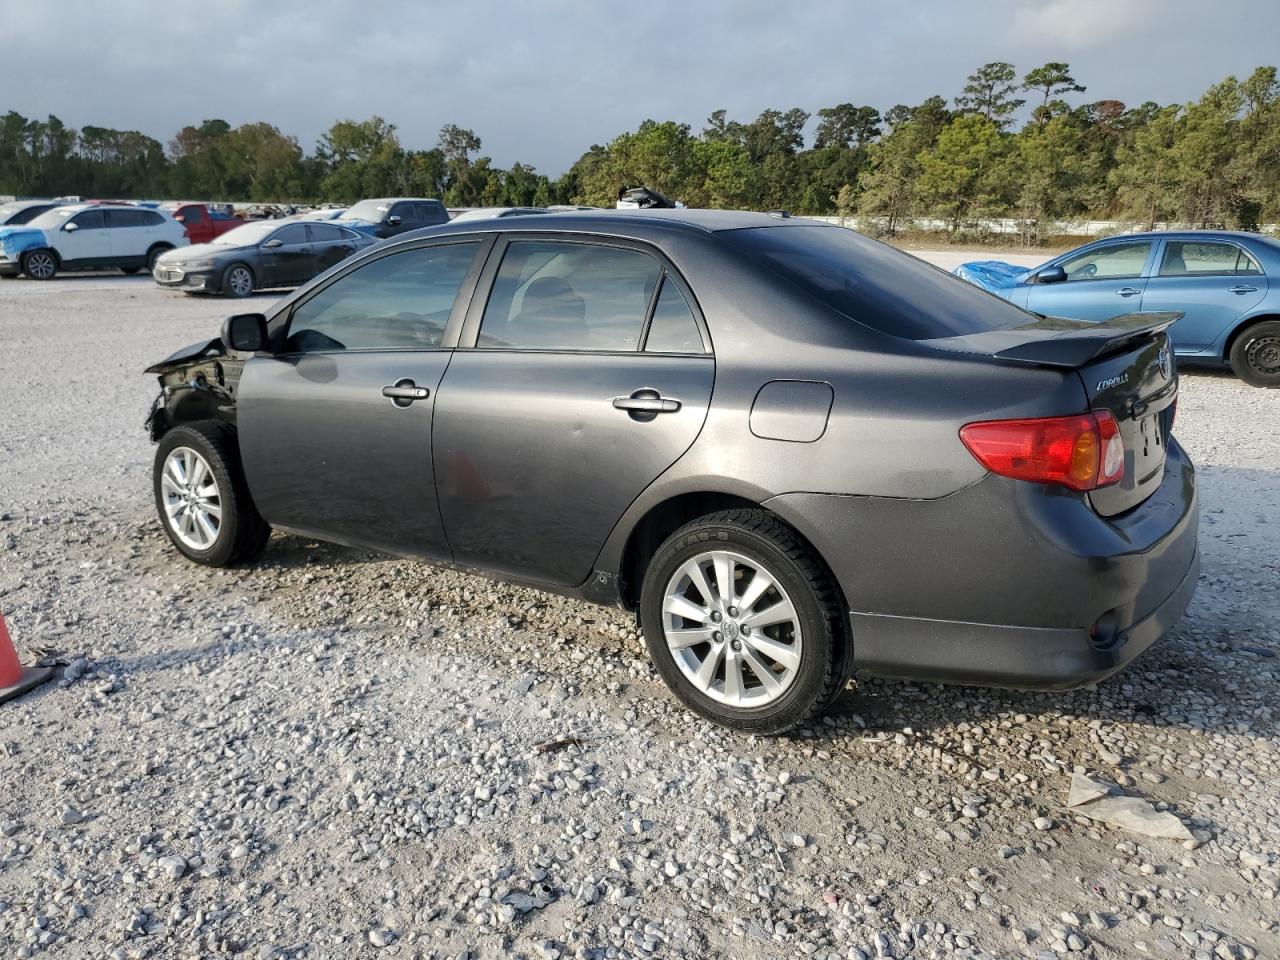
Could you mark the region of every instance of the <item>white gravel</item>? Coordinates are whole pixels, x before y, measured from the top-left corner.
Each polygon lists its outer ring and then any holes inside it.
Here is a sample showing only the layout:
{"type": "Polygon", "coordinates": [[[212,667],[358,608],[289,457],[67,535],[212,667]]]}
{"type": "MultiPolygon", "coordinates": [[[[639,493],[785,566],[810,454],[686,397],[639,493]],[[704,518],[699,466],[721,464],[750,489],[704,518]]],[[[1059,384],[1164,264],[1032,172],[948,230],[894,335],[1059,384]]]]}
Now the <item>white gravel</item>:
{"type": "Polygon", "coordinates": [[[0,603],[20,650],[65,664],[60,680],[0,709],[0,956],[145,957],[709,957],[1178,957],[1219,960],[1280,956],[1280,752],[1275,705],[1280,663],[1280,392],[1253,391],[1225,373],[1185,372],[1176,432],[1201,469],[1203,574],[1195,603],[1176,633],[1123,674],[1091,690],[1053,696],[864,680],[826,721],[790,739],[737,738],[692,719],[661,688],[630,620],[619,613],[365,553],[279,536],[255,566],[211,572],[180,561],[159,530],[150,501],[150,448],[141,426],[156,385],[141,369],[176,348],[216,333],[227,302],[184,298],[141,279],[95,278],[0,282],[0,603]],[[1072,771],[1103,777],[1180,815],[1197,838],[1184,844],[1125,833],[1075,816],[1064,806],[1072,771]]]}

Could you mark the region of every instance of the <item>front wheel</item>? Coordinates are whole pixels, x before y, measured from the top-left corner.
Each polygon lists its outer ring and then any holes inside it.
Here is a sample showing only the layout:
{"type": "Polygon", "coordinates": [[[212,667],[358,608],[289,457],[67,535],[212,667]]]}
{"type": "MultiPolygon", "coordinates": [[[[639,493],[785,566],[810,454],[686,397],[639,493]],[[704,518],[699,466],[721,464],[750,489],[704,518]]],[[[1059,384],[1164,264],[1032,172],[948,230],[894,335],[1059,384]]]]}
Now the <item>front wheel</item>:
{"type": "Polygon", "coordinates": [[[159,442],[153,469],[153,487],[157,509],[166,533],[177,548],[190,559],[209,566],[226,566],[251,558],[265,547],[271,531],[252,502],[239,460],[235,428],[223,422],[210,420],[173,427],[159,442]]]}
{"type": "Polygon", "coordinates": [[[1229,358],[1231,367],[1238,377],[1246,383],[1255,387],[1272,388],[1280,387],[1280,321],[1263,321],[1254,324],[1240,333],[1232,347],[1229,358]]]}
{"type": "Polygon", "coordinates": [[[249,267],[243,264],[237,263],[229,266],[225,271],[222,278],[222,290],[225,295],[234,298],[243,298],[249,296],[254,290],[254,277],[249,267]]]}
{"type": "Polygon", "coordinates": [[[57,260],[54,254],[48,250],[34,250],[24,255],[21,261],[22,271],[29,279],[44,281],[53,279],[56,275],[58,268],[57,260]]]}
{"type": "Polygon", "coordinates": [[[661,546],[646,571],[641,594],[641,621],[650,655],[667,685],[689,709],[718,724],[745,733],[778,734],[810,721],[843,691],[852,669],[852,648],[841,606],[828,570],[794,531],[764,510],[731,510],[700,518],[679,529],[661,546]]]}

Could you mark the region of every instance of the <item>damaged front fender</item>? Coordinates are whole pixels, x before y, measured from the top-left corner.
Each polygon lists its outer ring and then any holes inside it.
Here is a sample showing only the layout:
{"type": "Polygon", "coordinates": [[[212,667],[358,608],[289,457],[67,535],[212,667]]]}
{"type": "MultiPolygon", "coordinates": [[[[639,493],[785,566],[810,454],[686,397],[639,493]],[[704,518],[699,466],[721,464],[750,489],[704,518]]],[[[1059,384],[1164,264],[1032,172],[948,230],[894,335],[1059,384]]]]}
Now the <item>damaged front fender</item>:
{"type": "Polygon", "coordinates": [[[227,355],[220,339],[215,338],[183,348],[164,360],[147,368],[146,372],[158,375],[162,391],[153,403],[145,425],[152,440],[157,441],[173,426],[198,420],[214,419],[235,424],[236,393],[244,361],[227,355]]]}

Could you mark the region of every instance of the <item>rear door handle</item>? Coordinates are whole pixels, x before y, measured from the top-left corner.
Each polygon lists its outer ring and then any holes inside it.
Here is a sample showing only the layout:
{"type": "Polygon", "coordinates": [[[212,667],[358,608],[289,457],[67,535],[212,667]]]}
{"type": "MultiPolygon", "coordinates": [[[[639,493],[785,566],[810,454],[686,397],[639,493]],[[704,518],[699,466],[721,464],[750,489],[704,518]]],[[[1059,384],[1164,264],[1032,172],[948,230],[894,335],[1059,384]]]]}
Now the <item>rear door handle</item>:
{"type": "Polygon", "coordinates": [[[1228,291],[1237,294],[1243,294],[1256,292],[1257,287],[1249,285],[1238,285],[1228,289],[1230,290],[1228,291]]]}
{"type": "Polygon", "coordinates": [[[1122,297],[1129,297],[1142,294],[1142,290],[1132,287],[1122,287],[1115,292],[1122,297]]]}
{"type": "Polygon", "coordinates": [[[381,395],[392,400],[397,407],[407,407],[415,401],[428,398],[430,394],[428,387],[418,387],[411,378],[402,378],[393,385],[384,386],[381,390],[381,395]]]}
{"type": "Polygon", "coordinates": [[[681,400],[662,397],[658,391],[648,388],[635,390],[630,396],[616,397],[612,400],[612,406],[616,409],[627,411],[634,419],[644,421],[651,420],[659,414],[677,412],[682,408],[681,400]]]}

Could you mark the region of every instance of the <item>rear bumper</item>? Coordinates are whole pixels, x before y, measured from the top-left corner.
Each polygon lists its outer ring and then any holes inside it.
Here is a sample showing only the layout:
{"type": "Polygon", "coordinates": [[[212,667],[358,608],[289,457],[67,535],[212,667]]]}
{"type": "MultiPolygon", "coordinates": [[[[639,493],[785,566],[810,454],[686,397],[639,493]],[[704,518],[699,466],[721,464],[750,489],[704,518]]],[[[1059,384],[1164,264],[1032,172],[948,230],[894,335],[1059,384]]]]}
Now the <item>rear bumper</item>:
{"type": "Polygon", "coordinates": [[[860,669],[875,676],[1023,689],[1065,690],[1103,679],[1125,667],[1175,626],[1190,604],[1198,579],[1200,557],[1196,554],[1178,586],[1147,616],[1096,644],[1087,630],[1022,627],[853,613],[849,614],[855,643],[855,659],[860,669]]]}
{"type": "Polygon", "coordinates": [[[803,494],[777,496],[767,503],[809,540],[830,566],[849,607],[856,663],[867,673],[904,678],[1038,689],[1067,689],[1105,677],[1132,661],[1174,625],[1189,604],[1198,577],[1198,510],[1193,466],[1176,442],[1170,442],[1163,482],[1141,505],[1110,519],[1094,513],[1083,494],[991,476],[953,495],[933,501],[803,494]]]}

